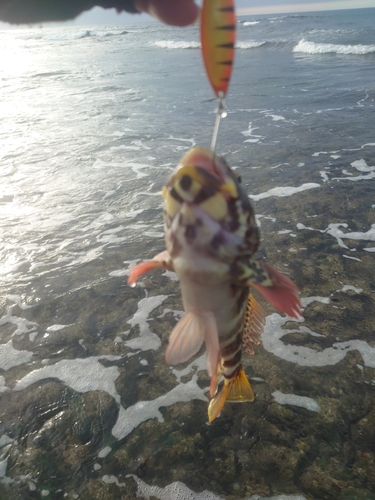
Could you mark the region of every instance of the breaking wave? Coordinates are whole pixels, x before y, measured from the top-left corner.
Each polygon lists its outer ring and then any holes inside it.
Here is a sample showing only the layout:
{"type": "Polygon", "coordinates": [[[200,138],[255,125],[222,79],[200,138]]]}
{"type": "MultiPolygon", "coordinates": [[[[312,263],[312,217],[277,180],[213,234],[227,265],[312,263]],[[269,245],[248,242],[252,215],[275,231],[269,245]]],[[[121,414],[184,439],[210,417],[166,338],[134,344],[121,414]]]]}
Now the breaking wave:
{"type": "Polygon", "coordinates": [[[193,49],[200,48],[200,43],[195,41],[180,41],[167,40],[163,41],[155,41],[153,44],[161,48],[174,49],[193,49]]]}
{"type": "Polygon", "coordinates": [[[95,38],[103,38],[115,36],[120,36],[128,33],[128,31],[120,29],[118,30],[97,30],[85,30],[65,31],[59,32],[55,30],[53,31],[41,33],[39,32],[27,33],[23,34],[18,38],[25,40],[39,40],[62,41],[72,41],[90,37],[95,38]]]}
{"type": "Polygon", "coordinates": [[[326,43],[320,43],[310,42],[302,39],[293,49],[293,52],[299,53],[316,54],[327,54],[331,53],[335,54],[352,55],[363,55],[371,53],[375,53],[375,45],[364,45],[360,44],[354,45],[342,45],[326,43]]]}
{"type": "MultiPolygon", "coordinates": [[[[197,42],[191,41],[192,42],[182,41],[164,40],[166,41],[157,41],[153,42],[153,46],[154,45],[161,48],[172,49],[199,49],[201,45],[197,42]]],[[[268,44],[264,41],[257,42],[259,41],[248,40],[250,41],[237,42],[236,47],[240,49],[250,49],[259,47],[268,44]]]]}

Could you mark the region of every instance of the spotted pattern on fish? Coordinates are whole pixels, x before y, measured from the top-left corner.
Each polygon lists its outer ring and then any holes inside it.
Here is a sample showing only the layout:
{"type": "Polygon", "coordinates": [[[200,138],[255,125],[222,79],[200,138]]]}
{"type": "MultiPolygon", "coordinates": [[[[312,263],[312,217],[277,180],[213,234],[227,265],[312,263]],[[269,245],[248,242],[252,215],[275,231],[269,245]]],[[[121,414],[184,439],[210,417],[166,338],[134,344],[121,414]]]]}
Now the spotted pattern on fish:
{"type": "Polygon", "coordinates": [[[258,249],[260,237],[253,210],[249,199],[241,185],[238,177],[221,158],[217,157],[212,151],[201,148],[193,148],[183,158],[164,187],[162,193],[164,200],[164,223],[166,250],[155,256],[152,261],[140,263],[130,272],[129,283],[133,285],[138,277],[149,270],[161,267],[175,271],[179,277],[185,314],[172,331],[166,354],[166,362],[175,365],[185,361],[198,352],[202,342],[206,342],[207,369],[211,378],[210,392],[211,398],[208,410],[209,422],[213,421],[219,414],[227,400],[233,402],[253,401],[254,395],[241,364],[242,349],[252,356],[255,345],[259,345],[265,322],[265,311],[249,292],[251,286],[278,310],[296,318],[302,314],[298,288],[288,277],[263,262],[254,259],[254,255],[258,249]],[[222,390],[217,392],[222,375],[224,379],[222,390]]]}
{"type": "MultiPolygon", "coordinates": [[[[175,215],[181,209],[181,205],[187,205],[191,207],[198,207],[220,224],[221,230],[213,234],[209,244],[205,250],[213,257],[222,260],[232,259],[234,254],[244,257],[254,255],[258,248],[260,238],[253,211],[249,200],[240,185],[236,176],[226,164],[228,177],[233,186],[231,190],[232,196],[228,197],[226,193],[221,190],[221,185],[218,179],[202,168],[195,166],[192,173],[192,167],[185,167],[178,177],[172,176],[163,192],[164,202],[164,217],[166,231],[170,228],[175,215]]],[[[193,231],[191,227],[185,227],[185,236],[187,244],[199,244],[200,236],[199,231],[193,231]]],[[[186,225],[195,224],[191,220],[186,225]]]]}

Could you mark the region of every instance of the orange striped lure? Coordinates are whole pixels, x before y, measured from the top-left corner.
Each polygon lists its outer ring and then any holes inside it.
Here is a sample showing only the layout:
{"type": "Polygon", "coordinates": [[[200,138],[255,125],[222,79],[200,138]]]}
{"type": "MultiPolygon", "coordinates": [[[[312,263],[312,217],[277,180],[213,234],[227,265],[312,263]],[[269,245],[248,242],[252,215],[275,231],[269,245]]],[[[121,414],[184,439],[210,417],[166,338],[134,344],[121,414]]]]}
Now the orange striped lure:
{"type": "Polygon", "coordinates": [[[228,89],[232,72],[234,57],[236,33],[236,20],[234,4],[234,0],[204,0],[201,13],[201,27],[200,34],[203,59],[207,75],[215,94],[219,100],[215,125],[212,139],[211,150],[215,149],[218,130],[221,118],[227,115],[224,98],[228,89]]]}

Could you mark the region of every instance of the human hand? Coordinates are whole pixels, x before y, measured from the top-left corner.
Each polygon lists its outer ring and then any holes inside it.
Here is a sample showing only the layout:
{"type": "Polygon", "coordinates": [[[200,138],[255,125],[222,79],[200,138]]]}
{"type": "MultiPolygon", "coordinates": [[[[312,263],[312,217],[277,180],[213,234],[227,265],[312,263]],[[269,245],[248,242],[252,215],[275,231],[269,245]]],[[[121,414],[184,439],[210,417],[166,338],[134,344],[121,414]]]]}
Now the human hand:
{"type": "Polygon", "coordinates": [[[194,2],[194,0],[134,0],[134,7],[140,12],[145,12],[147,13],[156,19],[166,24],[182,27],[192,24],[198,20],[200,9],[194,2]]]}

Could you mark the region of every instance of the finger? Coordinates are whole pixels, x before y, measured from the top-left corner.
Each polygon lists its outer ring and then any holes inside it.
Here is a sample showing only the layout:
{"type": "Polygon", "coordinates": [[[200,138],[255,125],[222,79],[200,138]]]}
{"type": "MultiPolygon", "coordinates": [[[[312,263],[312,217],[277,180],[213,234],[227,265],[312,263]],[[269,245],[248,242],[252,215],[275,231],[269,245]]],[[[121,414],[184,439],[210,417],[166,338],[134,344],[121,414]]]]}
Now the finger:
{"type": "Polygon", "coordinates": [[[174,26],[186,26],[194,23],[198,19],[200,10],[193,0],[134,0],[135,7],[138,11],[147,13],[158,20],[166,24],[174,26]]]}

